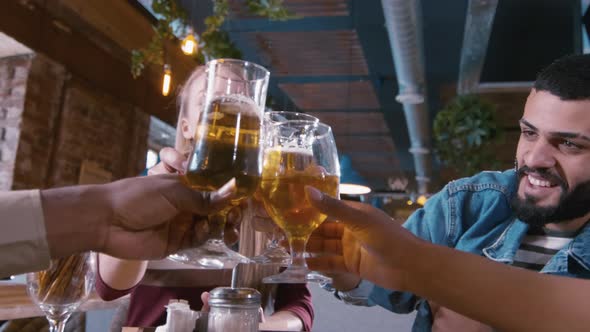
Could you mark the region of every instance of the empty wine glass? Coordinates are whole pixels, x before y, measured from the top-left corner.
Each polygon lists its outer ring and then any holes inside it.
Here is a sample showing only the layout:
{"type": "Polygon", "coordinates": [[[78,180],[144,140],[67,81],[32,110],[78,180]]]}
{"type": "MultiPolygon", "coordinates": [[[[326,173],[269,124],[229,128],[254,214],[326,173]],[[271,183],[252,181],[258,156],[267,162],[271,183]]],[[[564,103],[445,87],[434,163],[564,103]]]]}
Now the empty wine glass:
{"type": "Polygon", "coordinates": [[[40,308],[44,312],[49,323],[49,332],[63,332],[67,321],[71,315],[88,297],[94,286],[95,272],[95,253],[88,252],[50,261],[50,267],[46,270],[27,274],[27,290],[31,298],[40,308]]]}

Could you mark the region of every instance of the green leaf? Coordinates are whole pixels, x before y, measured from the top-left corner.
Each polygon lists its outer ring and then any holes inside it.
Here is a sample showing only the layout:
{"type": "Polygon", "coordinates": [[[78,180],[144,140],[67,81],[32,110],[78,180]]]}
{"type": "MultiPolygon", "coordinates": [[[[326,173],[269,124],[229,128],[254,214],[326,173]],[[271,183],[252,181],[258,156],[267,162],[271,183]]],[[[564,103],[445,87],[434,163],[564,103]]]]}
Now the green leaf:
{"type": "Polygon", "coordinates": [[[473,95],[457,97],[436,114],[433,125],[435,144],[435,150],[442,163],[453,168],[460,174],[466,176],[479,171],[484,167],[493,167],[497,164],[489,146],[497,142],[502,133],[495,121],[495,106],[473,95]]]}
{"type": "MultiPolygon", "coordinates": [[[[138,77],[146,66],[150,64],[164,65],[164,40],[176,41],[174,26],[181,26],[186,24],[186,14],[175,0],[152,0],[152,10],[158,15],[158,21],[154,29],[154,35],[148,45],[144,48],[132,51],[131,62],[131,71],[134,78],[138,77]],[[184,24],[177,24],[179,22],[184,24]]],[[[221,29],[229,14],[229,0],[213,0],[213,14],[204,20],[206,28],[201,34],[201,40],[204,44],[193,58],[198,62],[203,64],[206,58],[242,58],[242,54],[229,37],[228,33],[221,29]]],[[[252,14],[266,17],[272,20],[284,20],[298,18],[284,8],[282,0],[246,0],[245,4],[252,14]]]]}

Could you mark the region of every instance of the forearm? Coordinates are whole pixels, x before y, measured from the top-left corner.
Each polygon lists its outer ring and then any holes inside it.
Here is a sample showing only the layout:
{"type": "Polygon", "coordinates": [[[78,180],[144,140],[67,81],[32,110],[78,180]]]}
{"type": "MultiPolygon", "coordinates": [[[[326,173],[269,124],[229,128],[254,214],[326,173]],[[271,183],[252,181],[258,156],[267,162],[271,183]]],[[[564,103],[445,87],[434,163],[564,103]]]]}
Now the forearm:
{"type": "Polygon", "coordinates": [[[85,251],[98,249],[104,236],[106,224],[110,218],[111,211],[105,186],[73,186],[61,188],[41,190],[41,199],[50,253],[52,258],[58,258],[85,251]]]}
{"type": "Polygon", "coordinates": [[[406,284],[408,289],[451,309],[493,326],[502,331],[586,331],[590,325],[590,318],[587,314],[587,309],[590,305],[590,285],[589,281],[543,275],[493,262],[481,257],[444,247],[424,244],[414,253],[415,260],[412,265],[406,284]]]}
{"type": "Polygon", "coordinates": [[[295,314],[289,311],[277,311],[269,317],[267,317],[265,322],[259,324],[259,329],[262,330],[288,331],[302,331],[303,327],[303,324],[300,318],[295,314]]]}
{"type": "Polygon", "coordinates": [[[138,284],[144,276],[147,266],[148,261],[140,260],[126,260],[120,259],[104,254],[99,254],[98,257],[99,264],[98,264],[100,276],[105,284],[114,289],[119,290],[126,290],[138,284]]]}
{"type": "Polygon", "coordinates": [[[336,290],[343,291],[348,291],[354,289],[358,286],[361,281],[360,277],[354,274],[350,273],[333,273],[327,275],[332,278],[332,285],[336,290]]]}

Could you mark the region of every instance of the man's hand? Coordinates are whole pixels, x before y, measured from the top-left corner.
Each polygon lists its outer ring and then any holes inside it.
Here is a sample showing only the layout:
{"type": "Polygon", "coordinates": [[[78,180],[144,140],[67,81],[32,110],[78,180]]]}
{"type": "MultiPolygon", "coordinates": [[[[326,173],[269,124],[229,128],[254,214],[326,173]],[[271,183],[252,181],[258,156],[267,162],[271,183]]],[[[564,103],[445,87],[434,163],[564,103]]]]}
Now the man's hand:
{"type": "Polygon", "coordinates": [[[179,175],[157,175],[153,176],[121,180],[104,186],[105,194],[109,199],[112,215],[102,236],[103,242],[99,250],[110,255],[122,258],[144,259],[151,258],[160,258],[186,247],[202,243],[207,239],[206,223],[200,222],[209,214],[218,210],[227,204],[230,198],[235,192],[235,181],[231,181],[218,191],[212,193],[195,191],[188,187],[179,175]]]}
{"type": "MultiPolygon", "coordinates": [[[[156,165],[148,170],[148,175],[169,174],[184,174],[187,161],[187,157],[175,149],[170,147],[166,147],[159,151],[160,162],[156,165]]],[[[239,239],[239,232],[244,210],[248,206],[244,200],[244,204],[232,208],[228,214],[224,232],[224,240],[227,245],[230,246],[236,243],[239,239]]],[[[196,226],[206,233],[208,229],[207,220],[206,216],[197,222],[200,223],[196,226]]]]}
{"type": "Polygon", "coordinates": [[[386,213],[369,205],[350,201],[341,201],[323,194],[313,187],[307,187],[307,194],[313,206],[333,219],[337,220],[341,223],[324,223],[316,233],[310,246],[313,250],[322,252],[329,255],[306,259],[310,269],[320,271],[353,273],[385,288],[404,290],[406,283],[406,268],[412,264],[412,252],[423,242],[395,222],[386,213]]]}

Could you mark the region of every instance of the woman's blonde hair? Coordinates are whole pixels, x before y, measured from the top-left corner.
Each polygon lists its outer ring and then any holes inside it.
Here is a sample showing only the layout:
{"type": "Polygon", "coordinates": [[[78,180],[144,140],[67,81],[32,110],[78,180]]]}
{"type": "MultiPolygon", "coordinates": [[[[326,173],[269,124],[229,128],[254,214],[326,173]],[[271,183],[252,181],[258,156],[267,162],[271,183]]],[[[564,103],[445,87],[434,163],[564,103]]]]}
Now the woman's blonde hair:
{"type": "MultiPolygon", "coordinates": [[[[180,89],[177,97],[178,113],[178,118],[176,128],[175,148],[180,152],[184,154],[188,154],[192,148],[193,143],[193,139],[189,139],[185,138],[182,128],[182,120],[190,121],[191,119],[189,112],[201,112],[204,104],[205,90],[198,88],[198,83],[203,83],[204,88],[205,72],[205,66],[200,66],[194,70],[185,82],[180,89]]],[[[198,113],[194,117],[193,121],[198,122],[198,113]]],[[[190,125],[196,126],[197,122],[190,125]]]]}

